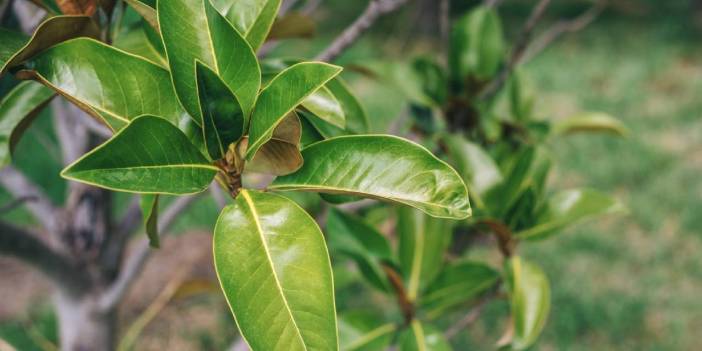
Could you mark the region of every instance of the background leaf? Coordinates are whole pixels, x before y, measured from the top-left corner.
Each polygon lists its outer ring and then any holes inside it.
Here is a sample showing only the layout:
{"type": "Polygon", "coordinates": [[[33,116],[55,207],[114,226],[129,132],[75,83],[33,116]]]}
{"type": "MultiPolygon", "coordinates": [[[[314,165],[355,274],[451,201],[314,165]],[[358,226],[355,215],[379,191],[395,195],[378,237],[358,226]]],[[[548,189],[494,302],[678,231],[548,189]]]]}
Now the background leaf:
{"type": "Polygon", "coordinates": [[[274,194],[243,190],[234,203],[223,210],[215,228],[214,245],[215,264],[220,282],[242,334],[253,350],[337,350],[337,328],[331,267],[323,236],[315,221],[292,201],[274,194]]]}
{"type": "Polygon", "coordinates": [[[500,20],[494,9],[480,6],[465,15],[454,24],[451,36],[450,66],[453,79],[460,82],[470,75],[483,80],[489,78],[495,74],[499,68],[503,58],[505,45],[500,20]]]}
{"type": "Polygon", "coordinates": [[[258,50],[264,42],[270,31],[281,5],[282,0],[212,0],[215,6],[234,26],[246,39],[250,44],[254,51],[258,50]]]}
{"type": "Polygon", "coordinates": [[[581,132],[596,132],[609,133],[621,136],[625,136],[628,134],[628,130],[624,124],[619,120],[605,113],[597,112],[588,112],[575,115],[554,124],[553,128],[555,134],[571,134],[581,132]]]}
{"type": "Polygon", "coordinates": [[[62,176],[69,179],[113,190],[139,193],[184,194],[200,192],[209,185],[218,169],[210,164],[180,130],[165,119],[152,116],[142,116],[133,121],[109,140],[84,156],[62,171],[62,176]]]}
{"type": "Polygon", "coordinates": [[[343,351],[386,351],[391,342],[394,334],[397,328],[396,324],[390,323],[382,324],[382,316],[377,315],[360,311],[352,311],[339,316],[339,326],[340,348],[343,351]]]}
{"type": "Polygon", "coordinates": [[[142,194],[140,198],[140,205],[142,212],[142,216],[144,220],[146,234],[149,239],[149,243],[152,248],[159,248],[160,242],[158,228],[158,218],[159,194],[142,194]]]}
{"type": "Polygon", "coordinates": [[[295,173],[276,179],[269,188],[276,190],[296,190],[338,194],[355,195],[399,203],[415,207],[433,216],[459,219],[468,217],[471,212],[466,188],[459,176],[452,168],[419,145],[394,136],[364,135],[337,137],[313,144],[301,151],[305,162],[302,168],[295,173]]]}
{"type": "Polygon", "coordinates": [[[550,289],[548,280],[540,268],[523,260],[516,255],[508,261],[508,279],[510,294],[514,333],[511,343],[512,348],[516,350],[524,350],[533,344],[539,336],[546,322],[550,308],[550,289]]]}
{"type": "Polygon", "coordinates": [[[399,337],[399,351],[448,351],[452,350],[450,345],[441,332],[432,326],[424,325],[419,320],[413,320],[410,325],[399,337]]]}
{"type": "Polygon", "coordinates": [[[466,302],[468,302],[485,292],[494,287],[500,278],[499,273],[490,267],[480,262],[464,261],[463,262],[453,263],[446,267],[431,284],[421,298],[421,306],[427,311],[429,317],[436,317],[449,310],[457,307],[466,302]]]}

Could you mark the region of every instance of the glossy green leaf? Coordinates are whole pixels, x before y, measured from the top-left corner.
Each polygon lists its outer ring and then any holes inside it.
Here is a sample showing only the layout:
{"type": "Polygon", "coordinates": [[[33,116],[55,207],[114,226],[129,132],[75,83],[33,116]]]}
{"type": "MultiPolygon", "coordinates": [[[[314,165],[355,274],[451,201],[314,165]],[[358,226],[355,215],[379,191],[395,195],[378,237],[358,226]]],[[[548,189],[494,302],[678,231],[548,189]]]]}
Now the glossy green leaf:
{"type": "Polygon", "coordinates": [[[455,81],[462,81],[468,76],[474,76],[479,79],[488,79],[496,73],[500,66],[504,55],[505,45],[500,20],[495,10],[481,6],[476,8],[456,22],[451,33],[450,65],[455,81]]]}
{"type": "Polygon", "coordinates": [[[159,31],[159,27],[157,15],[155,7],[155,1],[151,4],[146,1],[140,0],[126,0],[124,1],[136,11],[151,27],[157,31],[159,31]]]}
{"type": "Polygon", "coordinates": [[[150,246],[154,248],[159,248],[160,244],[158,229],[158,218],[159,194],[143,194],[140,198],[140,205],[145,225],[145,230],[148,237],[150,246]]]}
{"type": "Polygon", "coordinates": [[[620,213],[625,211],[624,206],[615,198],[609,195],[594,190],[586,189],[573,189],[560,192],[552,196],[549,200],[546,209],[538,216],[536,226],[519,232],[515,234],[518,238],[527,239],[543,239],[552,235],[568,226],[585,219],[600,215],[611,213],[620,213]]]}
{"type": "Polygon", "coordinates": [[[196,67],[197,85],[203,119],[202,123],[205,143],[211,158],[217,160],[224,157],[231,144],[239,140],[244,135],[245,121],[245,115],[235,95],[210,68],[197,61],[196,67]]]}
{"type": "Polygon", "coordinates": [[[444,255],[452,238],[452,221],[431,217],[420,211],[407,207],[399,207],[398,212],[397,227],[399,246],[398,252],[400,264],[406,284],[408,298],[412,301],[416,301],[421,291],[430,284],[440,271],[444,264],[444,255]]]}
{"type": "Polygon", "coordinates": [[[341,67],[319,62],[307,62],[294,65],[278,74],[259,95],[255,110],[252,115],[249,133],[249,147],[247,151],[247,159],[251,160],[261,146],[270,140],[275,129],[280,122],[309,96],[324,85],[331,79],[340,73],[341,67]]]}
{"type": "Polygon", "coordinates": [[[543,329],[547,320],[550,308],[550,289],[548,279],[540,268],[523,260],[516,255],[508,261],[508,278],[513,324],[513,334],[511,344],[513,350],[523,350],[534,344],[543,329]]]}
{"type": "Polygon", "coordinates": [[[216,224],[214,238],[214,259],[218,277],[242,335],[254,351],[295,350],[338,350],[336,317],[331,266],[323,235],[316,223],[308,214],[291,200],[274,194],[243,190],[234,203],[223,210],[216,224]]]}
{"type": "Polygon", "coordinates": [[[494,186],[502,182],[503,178],[499,168],[490,155],[479,146],[458,135],[447,135],[443,140],[448,150],[452,160],[457,170],[461,175],[471,191],[480,197],[488,190],[494,186]]]}
{"type": "Polygon", "coordinates": [[[456,172],[444,162],[438,159],[422,146],[398,137],[378,135],[358,135],[337,137],[316,143],[305,148],[302,152],[305,162],[302,168],[293,174],[278,178],[271,184],[270,189],[279,190],[296,190],[349,195],[354,195],[399,203],[415,207],[433,216],[458,219],[467,218],[471,213],[466,187],[456,172]]]}
{"type": "Polygon", "coordinates": [[[0,169],[11,162],[11,155],[14,147],[26,129],[32,122],[37,115],[55,95],[53,91],[35,82],[22,82],[5,95],[0,102],[0,169]]]}
{"type": "Polygon", "coordinates": [[[178,195],[199,192],[207,188],[219,169],[210,165],[198,150],[179,129],[165,119],[152,116],[143,116],[133,120],[128,126],[116,134],[109,140],[64,169],[61,174],[65,178],[117,191],[153,194],[157,193],[178,195]]]}
{"type": "Polygon", "coordinates": [[[168,68],[168,63],[165,57],[153,43],[149,38],[146,32],[147,28],[139,26],[130,30],[126,33],[117,36],[112,45],[117,48],[132,54],[136,55],[164,68],[168,68]]]}
{"type": "Polygon", "coordinates": [[[212,0],[215,6],[234,26],[238,31],[244,35],[254,50],[258,50],[267,37],[276,18],[282,1],[280,0],[212,0]]]}
{"type": "Polygon", "coordinates": [[[477,262],[465,261],[452,264],[446,267],[431,284],[423,295],[420,301],[422,306],[430,317],[436,317],[473,299],[494,287],[500,278],[500,274],[495,270],[485,264],[477,262]]]}
{"type": "Polygon", "coordinates": [[[596,132],[609,133],[621,136],[625,136],[628,134],[628,130],[624,124],[619,120],[607,114],[598,112],[590,112],[578,114],[554,124],[553,132],[557,134],[570,134],[582,132],[596,132]]]}
{"type": "Polygon", "coordinates": [[[170,0],[157,2],[157,14],[175,89],[182,104],[191,115],[200,119],[200,108],[196,84],[195,61],[199,60],[215,71],[236,96],[245,114],[249,115],[253,107],[260,85],[260,70],[257,59],[250,46],[242,36],[212,5],[209,0],[170,0]]]}
{"type": "Polygon", "coordinates": [[[30,71],[19,72],[31,76],[55,90],[115,130],[119,130],[131,120],[142,115],[156,115],[177,124],[186,114],[178,102],[172,87],[168,71],[146,60],[90,39],[78,38],[59,44],[41,53],[29,62],[30,71]]]}
{"type": "MultiPolygon", "coordinates": [[[[262,146],[251,161],[247,162],[246,166],[246,170],[256,172],[275,175],[285,175],[296,171],[302,166],[304,161],[300,152],[299,146],[301,137],[301,126],[300,121],[296,114],[291,113],[279,124],[273,132],[271,139],[262,146]]],[[[241,147],[245,149],[249,140],[247,138],[241,147]]]]}
{"type": "Polygon", "coordinates": [[[453,350],[451,346],[438,329],[427,325],[424,325],[416,319],[411,322],[409,327],[399,336],[399,351],[448,351],[453,350]]]}
{"type": "Polygon", "coordinates": [[[356,263],[360,271],[370,284],[383,291],[391,291],[382,265],[383,261],[391,261],[391,251],[390,246],[386,238],[371,226],[354,216],[332,209],[329,213],[327,220],[327,231],[329,235],[329,247],[332,252],[348,256],[356,263]]]}
{"type": "Polygon", "coordinates": [[[339,317],[339,326],[340,348],[343,351],[386,351],[392,340],[394,334],[397,329],[396,325],[392,323],[382,323],[382,317],[374,314],[357,311],[353,311],[344,314],[339,317]]]}
{"type": "Polygon", "coordinates": [[[274,22],[267,39],[272,40],[294,38],[309,38],[315,35],[316,28],[316,24],[312,18],[308,15],[300,12],[290,12],[279,18],[274,22]]]}
{"type": "Polygon", "coordinates": [[[21,63],[40,52],[56,44],[76,37],[83,36],[99,38],[99,30],[90,17],[82,16],[54,16],[43,22],[36,30],[30,39],[21,34],[0,28],[0,75],[4,74],[9,67],[15,66],[21,63]]]}
{"type": "Polygon", "coordinates": [[[321,88],[309,96],[302,102],[302,106],[312,113],[315,116],[339,128],[345,128],[345,117],[344,112],[340,103],[330,91],[325,87],[321,87],[321,88]]]}
{"type": "Polygon", "coordinates": [[[512,207],[521,194],[528,186],[531,180],[530,175],[533,168],[536,152],[534,148],[530,147],[514,154],[506,168],[504,174],[508,175],[497,185],[490,188],[485,195],[485,202],[488,208],[492,211],[494,216],[501,219],[512,207]]]}

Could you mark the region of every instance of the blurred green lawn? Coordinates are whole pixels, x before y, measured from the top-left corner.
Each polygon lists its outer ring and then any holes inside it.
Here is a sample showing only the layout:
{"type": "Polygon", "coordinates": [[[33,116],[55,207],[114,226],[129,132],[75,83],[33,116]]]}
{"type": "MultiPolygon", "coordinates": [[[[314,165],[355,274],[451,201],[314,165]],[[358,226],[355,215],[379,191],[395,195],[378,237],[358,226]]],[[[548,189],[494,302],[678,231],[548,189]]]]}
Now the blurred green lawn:
{"type": "MultiPolygon", "coordinates": [[[[526,72],[539,92],[537,108],[545,118],[564,118],[579,110],[601,110],[621,118],[633,132],[627,139],[618,139],[607,136],[578,136],[553,141],[558,167],[551,180],[556,188],[587,186],[616,194],[629,206],[630,215],[587,222],[549,241],[524,245],[523,254],[543,266],[552,283],[553,307],[543,337],[534,350],[696,350],[702,328],[702,128],[702,41],[681,33],[674,21],[638,22],[610,19],[595,23],[585,31],[565,38],[526,66],[526,72]]],[[[45,115],[23,140],[16,162],[20,168],[29,169],[37,182],[52,189],[52,197],[59,202],[64,188],[59,185],[57,156],[50,146],[56,141],[49,131],[50,120],[45,115]]],[[[490,349],[504,327],[498,317],[507,309],[504,304],[496,303],[489,306],[483,319],[457,341],[464,347],[479,350],[490,349]]],[[[399,98],[369,89],[360,92],[375,128],[381,131],[387,123],[386,117],[395,117],[401,106],[387,103],[399,98]]],[[[183,218],[178,228],[207,227],[217,215],[214,205],[208,202],[183,218]]],[[[15,322],[0,324],[0,336],[9,340],[27,339],[26,328],[15,322]]],[[[55,338],[55,325],[43,311],[35,318],[34,329],[55,338]]],[[[364,40],[351,55],[379,57],[377,42],[364,40]]],[[[312,44],[290,43],[299,53],[315,52],[319,42],[312,44]]],[[[14,220],[27,222],[28,216],[17,210],[13,215],[14,220]]],[[[6,192],[0,192],[0,204],[10,199],[6,192]]]]}

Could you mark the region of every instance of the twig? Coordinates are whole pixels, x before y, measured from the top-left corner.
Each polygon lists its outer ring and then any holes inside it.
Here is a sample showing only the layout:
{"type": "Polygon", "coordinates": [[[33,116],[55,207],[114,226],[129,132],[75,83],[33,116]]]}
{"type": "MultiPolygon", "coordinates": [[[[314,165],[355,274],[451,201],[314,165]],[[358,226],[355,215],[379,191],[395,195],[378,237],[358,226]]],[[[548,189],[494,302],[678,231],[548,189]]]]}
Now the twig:
{"type": "Polygon", "coordinates": [[[20,172],[11,166],[8,166],[0,170],[0,184],[17,199],[30,197],[35,200],[26,203],[28,209],[33,215],[42,225],[46,229],[51,230],[56,225],[56,216],[57,210],[48,198],[34,183],[29,180],[20,172]]]}
{"type": "Polygon", "coordinates": [[[3,214],[11,211],[15,209],[24,203],[37,200],[37,197],[33,195],[29,195],[27,196],[23,196],[15,199],[11,201],[7,204],[0,207],[0,214],[3,214]]]}
{"type": "Polygon", "coordinates": [[[395,11],[405,4],[409,0],[371,0],[362,14],[334,40],[330,46],[315,58],[320,61],[330,62],[334,60],[356,41],[359,37],[371,27],[379,17],[395,11]]]}
{"type": "MultiPolygon", "coordinates": [[[[104,311],[108,311],[115,307],[122,299],[131,285],[136,279],[142,271],[142,269],[152,251],[150,247],[147,238],[139,242],[138,246],[131,255],[127,257],[124,263],[119,275],[110,287],[102,296],[99,302],[100,308],[104,311]]],[[[161,235],[169,231],[171,227],[180,214],[184,211],[195,201],[200,198],[200,195],[194,195],[177,198],[159,217],[158,227],[161,235]]]]}
{"type": "Polygon", "coordinates": [[[485,100],[494,96],[499,90],[505,82],[521,59],[525,52],[537,23],[541,20],[547,8],[552,0],[540,0],[538,4],[534,7],[517,40],[511,52],[510,58],[507,63],[498,74],[478,95],[478,100],[485,100]]]}
{"type": "Polygon", "coordinates": [[[590,24],[604,11],[607,6],[608,0],[599,0],[596,4],[592,6],[586,11],[574,18],[569,20],[562,20],[547,30],[537,38],[534,41],[530,46],[520,62],[527,62],[540,53],[560,37],[567,33],[573,33],[582,30],[590,24]]]}
{"type": "Polygon", "coordinates": [[[384,263],[382,267],[385,272],[388,279],[396,293],[397,301],[403,315],[405,324],[409,324],[415,316],[415,308],[413,303],[408,296],[401,276],[394,268],[384,263]]]}
{"type": "Polygon", "coordinates": [[[57,286],[66,289],[71,293],[79,293],[89,283],[90,279],[88,273],[83,269],[74,264],[69,259],[55,251],[31,234],[23,230],[2,222],[0,222],[0,253],[10,255],[22,260],[38,269],[55,282],[57,286]]]}

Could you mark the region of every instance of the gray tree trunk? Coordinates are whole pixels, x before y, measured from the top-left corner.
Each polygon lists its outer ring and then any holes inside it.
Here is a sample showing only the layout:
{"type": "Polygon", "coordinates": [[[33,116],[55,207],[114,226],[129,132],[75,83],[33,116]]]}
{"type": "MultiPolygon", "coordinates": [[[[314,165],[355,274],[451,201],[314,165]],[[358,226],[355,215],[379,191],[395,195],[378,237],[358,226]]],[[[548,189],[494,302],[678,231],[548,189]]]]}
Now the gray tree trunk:
{"type": "Polygon", "coordinates": [[[54,294],[54,299],[59,327],[60,349],[64,351],[110,351],[114,349],[116,337],[116,310],[102,311],[97,304],[97,294],[88,294],[78,297],[59,291],[54,294]]]}

